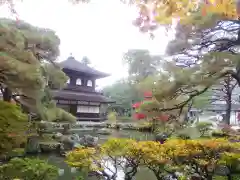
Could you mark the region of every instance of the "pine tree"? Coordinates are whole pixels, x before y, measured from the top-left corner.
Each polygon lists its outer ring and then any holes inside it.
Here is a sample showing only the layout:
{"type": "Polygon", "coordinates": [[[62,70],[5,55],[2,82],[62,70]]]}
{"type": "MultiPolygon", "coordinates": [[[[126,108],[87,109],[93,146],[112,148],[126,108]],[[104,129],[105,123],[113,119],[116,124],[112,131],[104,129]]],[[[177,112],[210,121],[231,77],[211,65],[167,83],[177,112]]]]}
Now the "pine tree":
{"type": "Polygon", "coordinates": [[[186,24],[181,21],[177,24],[176,33],[176,38],[168,45],[167,52],[169,55],[173,55],[173,59],[176,61],[181,61],[188,68],[177,67],[175,63],[170,64],[169,68],[164,69],[170,77],[166,78],[167,82],[161,79],[159,85],[154,88],[158,90],[155,92],[156,102],[165,102],[165,106],[165,107],[158,108],[158,111],[165,111],[181,109],[195,99],[201,94],[207,92],[207,90],[218,82],[222,78],[230,77],[234,79],[240,84],[240,67],[238,50],[240,34],[239,21],[237,21],[232,17],[221,14],[219,10],[215,11],[209,10],[207,16],[202,16],[199,8],[199,11],[195,11],[189,15],[189,20],[186,24]],[[174,103],[170,108],[166,106],[166,104],[170,104],[170,101],[182,99],[179,103],[174,103]]]}
{"type": "Polygon", "coordinates": [[[56,108],[54,104],[49,102],[43,102],[44,98],[46,95],[46,89],[48,89],[48,81],[57,88],[63,87],[66,82],[67,78],[65,74],[61,70],[54,62],[59,54],[59,48],[60,40],[53,30],[35,27],[25,22],[21,21],[18,22],[7,19],[0,19],[0,68],[1,72],[0,77],[1,80],[0,85],[3,95],[3,100],[10,102],[13,98],[31,111],[36,112],[41,114],[47,112],[43,109],[50,108],[45,107],[46,103],[52,104],[52,108],[56,108]]]}

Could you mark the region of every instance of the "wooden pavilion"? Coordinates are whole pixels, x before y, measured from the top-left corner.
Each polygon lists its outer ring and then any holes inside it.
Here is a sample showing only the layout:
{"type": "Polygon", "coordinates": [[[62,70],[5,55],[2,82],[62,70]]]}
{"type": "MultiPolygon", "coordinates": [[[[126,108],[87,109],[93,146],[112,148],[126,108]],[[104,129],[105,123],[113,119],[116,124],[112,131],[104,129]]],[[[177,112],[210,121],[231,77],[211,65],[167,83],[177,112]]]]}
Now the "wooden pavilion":
{"type": "Polygon", "coordinates": [[[102,121],[106,119],[106,111],[109,103],[116,103],[110,99],[106,97],[100,92],[96,92],[95,88],[96,84],[96,80],[102,78],[109,76],[109,74],[104,73],[94,69],[85,64],[78,61],[71,55],[67,60],[61,62],[60,65],[65,73],[69,78],[67,85],[64,89],[60,90],[52,90],[55,101],[56,99],[57,106],[64,109],[72,114],[77,117],[78,121],[102,121]]]}

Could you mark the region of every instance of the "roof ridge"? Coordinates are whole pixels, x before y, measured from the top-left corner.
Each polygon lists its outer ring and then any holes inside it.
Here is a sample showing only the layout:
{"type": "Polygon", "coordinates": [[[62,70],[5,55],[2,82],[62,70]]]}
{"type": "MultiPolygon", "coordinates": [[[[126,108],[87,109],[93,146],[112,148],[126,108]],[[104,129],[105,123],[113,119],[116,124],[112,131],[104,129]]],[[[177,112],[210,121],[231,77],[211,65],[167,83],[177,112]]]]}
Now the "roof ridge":
{"type": "Polygon", "coordinates": [[[69,56],[66,60],[59,63],[60,66],[62,66],[62,68],[68,69],[81,72],[94,75],[101,77],[105,77],[109,76],[109,74],[102,72],[81,62],[77,60],[72,56],[69,56]]]}

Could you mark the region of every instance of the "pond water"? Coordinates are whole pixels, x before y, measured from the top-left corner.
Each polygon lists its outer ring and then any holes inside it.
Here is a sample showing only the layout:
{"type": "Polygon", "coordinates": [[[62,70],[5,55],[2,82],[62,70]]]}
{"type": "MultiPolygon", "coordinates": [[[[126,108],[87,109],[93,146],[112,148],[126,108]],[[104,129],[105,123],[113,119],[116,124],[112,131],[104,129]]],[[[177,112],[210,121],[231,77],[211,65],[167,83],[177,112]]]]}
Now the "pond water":
{"type": "MultiPolygon", "coordinates": [[[[99,137],[99,142],[102,143],[108,139],[109,138],[114,138],[112,137],[121,138],[130,138],[138,140],[151,140],[153,139],[153,135],[149,133],[144,133],[136,131],[130,130],[118,130],[120,131],[114,130],[112,131],[111,135],[98,135],[96,131],[90,130],[92,131],[84,131],[74,132],[82,136],[86,134],[99,137]]],[[[64,162],[64,158],[56,156],[57,155],[47,155],[49,156],[44,155],[40,155],[39,159],[40,158],[43,159],[47,159],[49,163],[58,167],[63,174],[60,176],[58,180],[76,180],[76,178],[79,174],[80,173],[76,172],[71,168],[64,162]]],[[[141,169],[138,173],[136,177],[137,180],[155,179],[153,174],[147,170],[145,169],[141,169]]],[[[95,177],[90,177],[86,180],[97,180],[93,178],[95,177]]],[[[119,180],[121,180],[120,177],[119,180]]]]}

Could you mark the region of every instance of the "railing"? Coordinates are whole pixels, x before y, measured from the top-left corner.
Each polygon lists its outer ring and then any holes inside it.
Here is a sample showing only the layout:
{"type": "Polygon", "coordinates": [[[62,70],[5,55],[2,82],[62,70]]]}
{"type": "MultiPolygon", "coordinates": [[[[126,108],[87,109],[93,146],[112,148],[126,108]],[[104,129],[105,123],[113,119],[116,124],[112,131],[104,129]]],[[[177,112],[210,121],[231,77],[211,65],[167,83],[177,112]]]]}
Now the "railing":
{"type": "Polygon", "coordinates": [[[101,92],[96,91],[94,87],[82,86],[67,85],[64,89],[63,87],[63,90],[67,90],[80,92],[84,92],[98,94],[103,95],[103,93],[101,92]]]}

